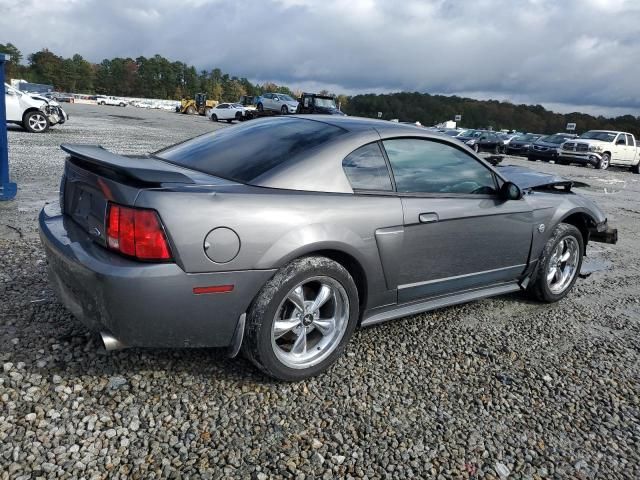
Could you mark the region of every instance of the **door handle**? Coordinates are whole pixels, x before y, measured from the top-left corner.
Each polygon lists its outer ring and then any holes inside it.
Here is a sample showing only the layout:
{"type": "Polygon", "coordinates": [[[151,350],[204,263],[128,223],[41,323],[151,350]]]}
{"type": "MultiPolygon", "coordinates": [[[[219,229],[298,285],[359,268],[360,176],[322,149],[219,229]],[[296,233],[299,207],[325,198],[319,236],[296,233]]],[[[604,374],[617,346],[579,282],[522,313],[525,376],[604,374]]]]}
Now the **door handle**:
{"type": "Polygon", "coordinates": [[[422,213],[419,215],[419,219],[420,223],[430,223],[437,222],[439,219],[438,214],[434,212],[430,212],[426,213],[422,213]]]}

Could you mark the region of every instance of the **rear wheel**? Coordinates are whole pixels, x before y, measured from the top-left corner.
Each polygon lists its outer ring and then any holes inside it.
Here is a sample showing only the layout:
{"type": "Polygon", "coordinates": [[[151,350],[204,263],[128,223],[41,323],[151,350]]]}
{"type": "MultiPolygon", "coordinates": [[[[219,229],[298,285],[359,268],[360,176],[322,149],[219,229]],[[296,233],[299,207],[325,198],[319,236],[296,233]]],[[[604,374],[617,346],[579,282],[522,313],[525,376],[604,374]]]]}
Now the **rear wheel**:
{"type": "Polygon", "coordinates": [[[314,256],[296,259],[281,269],[262,289],[252,304],[248,312],[243,351],[248,358],[265,373],[280,380],[295,381],[317,375],[333,364],[342,353],[355,328],[358,316],[358,294],[354,281],[346,269],[336,262],[324,257],[314,256]]]}
{"type": "Polygon", "coordinates": [[[640,160],[636,165],[632,166],[631,171],[635,174],[640,174],[640,160]]]}
{"type": "Polygon", "coordinates": [[[242,121],[243,117],[241,112],[237,112],[235,116],[235,119],[238,121],[242,121]]]}
{"type": "Polygon", "coordinates": [[[26,113],[23,118],[23,127],[28,131],[34,133],[42,133],[47,131],[50,125],[49,121],[44,113],[38,110],[36,111],[31,111],[26,113]]]}
{"type": "Polygon", "coordinates": [[[549,303],[558,301],[566,296],[572,288],[580,271],[583,259],[584,243],[581,232],[573,225],[561,223],[555,229],[539,257],[535,279],[530,285],[528,289],[529,294],[538,300],[549,303]]]}
{"type": "Polygon", "coordinates": [[[601,157],[596,166],[597,170],[598,169],[606,170],[609,166],[610,162],[610,154],[608,153],[604,153],[601,157]]]}

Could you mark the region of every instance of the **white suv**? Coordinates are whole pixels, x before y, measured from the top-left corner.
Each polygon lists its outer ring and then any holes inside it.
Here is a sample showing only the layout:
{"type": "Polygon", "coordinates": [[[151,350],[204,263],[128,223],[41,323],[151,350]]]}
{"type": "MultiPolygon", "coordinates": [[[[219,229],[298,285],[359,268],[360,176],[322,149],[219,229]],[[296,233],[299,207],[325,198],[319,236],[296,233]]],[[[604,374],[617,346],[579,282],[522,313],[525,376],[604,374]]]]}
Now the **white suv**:
{"type": "Polygon", "coordinates": [[[30,132],[39,133],[47,131],[51,125],[64,123],[69,118],[62,108],[49,102],[41,97],[37,99],[4,83],[5,91],[6,115],[7,123],[12,123],[21,125],[30,132]]]}

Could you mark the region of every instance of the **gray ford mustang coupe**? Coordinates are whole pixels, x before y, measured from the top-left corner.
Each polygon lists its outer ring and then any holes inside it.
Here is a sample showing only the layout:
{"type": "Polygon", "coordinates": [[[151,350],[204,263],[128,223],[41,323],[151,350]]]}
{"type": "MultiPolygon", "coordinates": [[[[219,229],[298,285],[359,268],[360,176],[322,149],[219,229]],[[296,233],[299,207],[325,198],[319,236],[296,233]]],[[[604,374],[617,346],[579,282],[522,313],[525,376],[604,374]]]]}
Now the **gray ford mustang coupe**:
{"type": "Polygon", "coordinates": [[[322,372],[340,357],[355,328],[486,297],[522,290],[543,302],[556,302],[568,294],[575,282],[589,241],[616,243],[617,231],[608,227],[605,215],[589,200],[571,191],[571,181],[514,167],[492,167],[455,139],[412,126],[359,118],[308,115],[257,120],[203,135],[146,156],[119,156],[98,146],[62,145],[68,153],[58,203],[45,205],[39,220],[41,237],[47,253],[51,283],[65,306],[91,329],[100,333],[107,349],[130,347],[227,347],[234,357],[241,349],[258,368],[280,380],[299,380],[322,372]]]}

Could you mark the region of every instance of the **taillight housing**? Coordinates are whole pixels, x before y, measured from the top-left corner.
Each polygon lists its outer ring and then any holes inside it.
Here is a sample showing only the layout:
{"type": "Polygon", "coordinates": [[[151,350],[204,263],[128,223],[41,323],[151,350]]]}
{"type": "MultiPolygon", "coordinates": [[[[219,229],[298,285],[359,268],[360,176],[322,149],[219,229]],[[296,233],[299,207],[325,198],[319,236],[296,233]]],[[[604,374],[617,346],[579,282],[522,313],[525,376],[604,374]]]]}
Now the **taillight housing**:
{"type": "Polygon", "coordinates": [[[114,203],[109,203],[107,214],[107,245],[109,249],[140,260],[149,261],[171,261],[172,257],[166,235],[160,219],[156,211],[151,209],[125,207],[114,203]]]}

